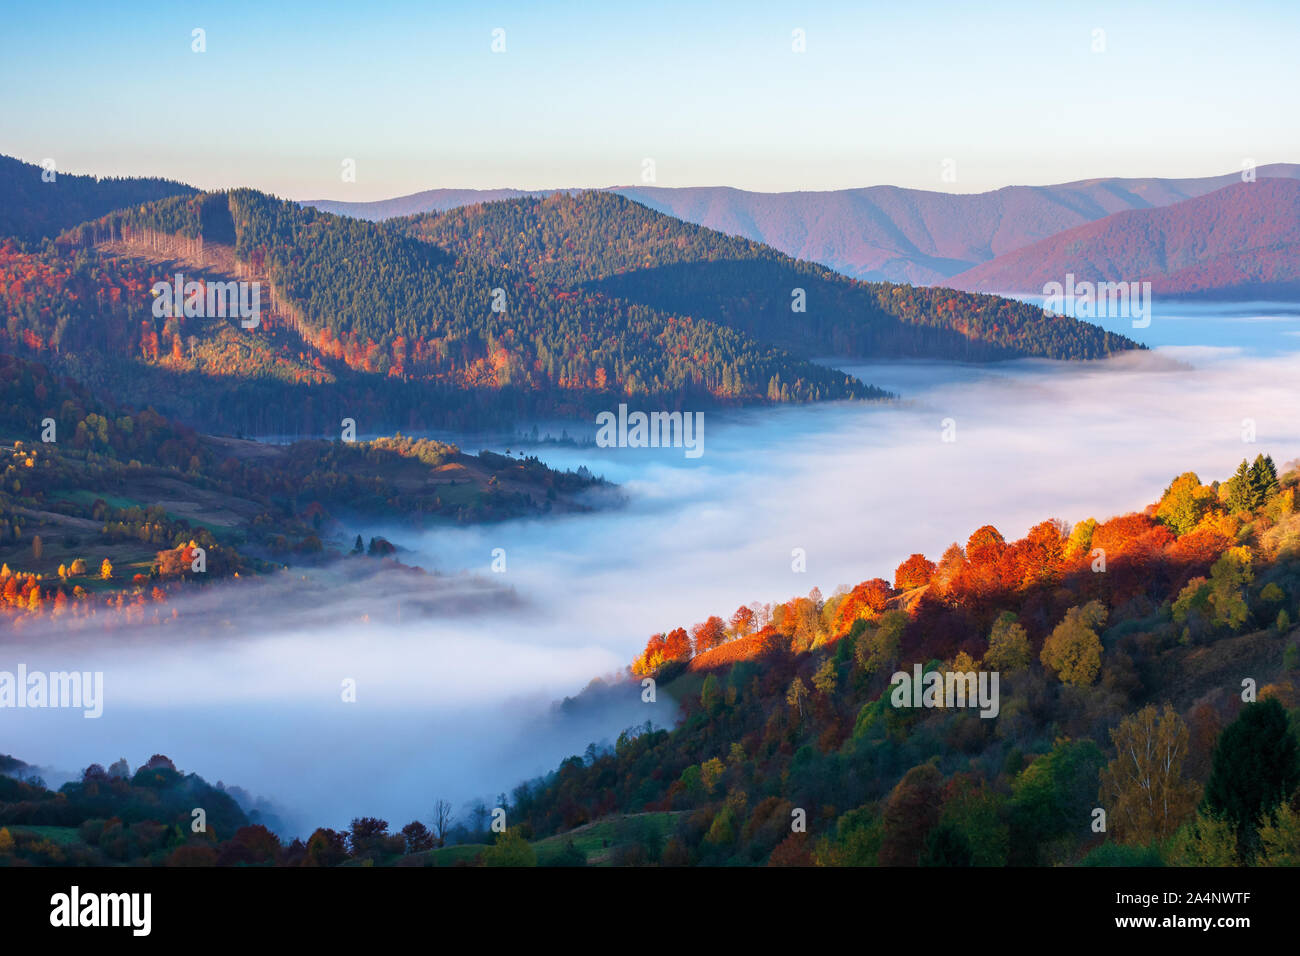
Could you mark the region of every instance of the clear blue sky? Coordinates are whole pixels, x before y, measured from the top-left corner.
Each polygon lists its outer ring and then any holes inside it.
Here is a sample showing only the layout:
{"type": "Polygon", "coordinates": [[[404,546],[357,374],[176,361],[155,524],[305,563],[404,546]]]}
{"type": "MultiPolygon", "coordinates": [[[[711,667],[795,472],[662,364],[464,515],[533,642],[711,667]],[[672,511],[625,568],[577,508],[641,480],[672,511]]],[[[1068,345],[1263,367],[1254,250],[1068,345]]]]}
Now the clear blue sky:
{"type": "Polygon", "coordinates": [[[825,189],[885,183],[965,192],[1110,175],[1199,176],[1239,169],[1243,160],[1300,162],[1300,4],[1295,1],[1167,4],[1031,2],[949,3],[586,3],[439,3],[325,2],[115,3],[56,1],[7,5],[0,31],[0,151],[35,163],[49,156],[68,172],[165,175],[208,188],[248,184],[294,198],[378,199],[439,186],[599,186],[640,182],[643,158],[654,158],[658,185],[730,185],[758,190],[825,189]],[[206,29],[207,53],[191,52],[191,29],[206,29]],[[356,183],[340,181],[344,158],[356,159],[356,183]],[[506,52],[491,52],[493,28],[505,29],[506,52]],[[804,29],[808,51],[792,53],[791,33],[804,29]],[[941,180],[944,159],[955,161],[956,182],[941,180]],[[1105,52],[1092,52],[1095,29],[1105,30],[1105,52]]]}

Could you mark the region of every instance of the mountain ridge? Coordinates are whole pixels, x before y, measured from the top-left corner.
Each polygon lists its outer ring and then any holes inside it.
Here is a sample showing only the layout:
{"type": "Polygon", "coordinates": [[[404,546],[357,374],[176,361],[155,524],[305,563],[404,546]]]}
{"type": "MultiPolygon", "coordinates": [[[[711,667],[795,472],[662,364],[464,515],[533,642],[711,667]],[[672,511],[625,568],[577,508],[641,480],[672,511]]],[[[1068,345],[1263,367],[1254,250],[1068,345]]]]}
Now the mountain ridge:
{"type": "MultiPolygon", "coordinates": [[[[1240,172],[1198,178],[1102,177],[1044,186],[1011,185],[979,193],[950,193],[885,185],[836,190],[814,190],[762,193],[726,186],[699,187],[611,186],[601,190],[620,194],[676,218],[769,245],[792,257],[822,264],[854,278],[934,285],[1000,255],[1062,231],[1128,209],[1164,206],[1211,192],[1242,179],[1240,172]]],[[[405,197],[358,204],[324,199],[303,202],[340,214],[385,219],[417,212],[442,211],[473,202],[581,191],[570,188],[551,190],[428,190],[405,197]],[[420,198],[429,203],[428,209],[415,209],[420,198]]],[[[1255,168],[1257,178],[1300,178],[1300,164],[1274,163],[1255,168]]]]}
{"type": "Polygon", "coordinates": [[[1081,281],[1151,281],[1153,293],[1169,296],[1205,296],[1258,298],[1300,296],[1300,180],[1262,179],[1252,183],[1240,183],[1166,207],[1126,211],[1074,228],[998,257],[948,280],[955,287],[970,291],[1040,294],[1046,282],[1062,282],[1068,272],[1081,281]]]}

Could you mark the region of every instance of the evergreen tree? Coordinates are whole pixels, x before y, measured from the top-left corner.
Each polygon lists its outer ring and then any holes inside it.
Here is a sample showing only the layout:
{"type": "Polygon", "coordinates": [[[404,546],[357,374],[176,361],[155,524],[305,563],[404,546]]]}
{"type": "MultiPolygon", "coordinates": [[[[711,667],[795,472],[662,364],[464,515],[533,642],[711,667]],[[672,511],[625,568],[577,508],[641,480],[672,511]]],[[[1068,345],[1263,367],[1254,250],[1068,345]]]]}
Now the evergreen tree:
{"type": "Polygon", "coordinates": [[[1286,709],[1274,698],[1247,705],[1236,721],[1223,730],[1215,749],[1211,773],[1205,792],[1205,810],[1231,822],[1237,828],[1239,844],[1247,857],[1256,841],[1256,830],[1263,816],[1290,798],[1300,781],[1300,748],[1290,728],[1286,709]]]}
{"type": "Polygon", "coordinates": [[[1275,464],[1270,457],[1261,454],[1257,456],[1249,471],[1249,481],[1251,492],[1251,501],[1252,507],[1257,508],[1264,504],[1267,500],[1279,490],[1279,486],[1275,464]]]}
{"type": "Polygon", "coordinates": [[[1226,502],[1231,512],[1249,511],[1252,506],[1252,489],[1250,468],[1244,457],[1233,477],[1229,480],[1226,502]]]}

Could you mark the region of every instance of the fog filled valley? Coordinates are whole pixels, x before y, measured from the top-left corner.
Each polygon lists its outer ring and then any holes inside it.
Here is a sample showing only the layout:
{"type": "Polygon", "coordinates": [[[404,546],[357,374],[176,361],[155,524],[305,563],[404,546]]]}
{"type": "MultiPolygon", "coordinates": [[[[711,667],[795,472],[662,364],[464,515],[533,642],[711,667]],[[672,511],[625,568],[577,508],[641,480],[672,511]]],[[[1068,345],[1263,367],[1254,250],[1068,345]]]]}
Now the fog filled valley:
{"type": "Polygon", "coordinates": [[[4,750],[36,766],[51,785],[123,756],[134,766],[161,752],[183,770],[254,793],[273,809],[266,820],[286,838],[372,814],[397,824],[428,817],[434,800],[493,805],[496,796],[643,721],[671,727],[678,710],[667,694],[648,704],[624,670],[652,635],[754,602],[774,602],[884,576],[915,551],[936,559],[982,524],[994,524],[1009,541],[1048,517],[1072,523],[1144,509],[1183,471],[1226,480],[1242,458],[1268,452],[1282,466],[1300,453],[1300,319],[1266,308],[1158,306],[1149,330],[1114,328],[1155,347],[1082,364],[1032,359],[976,365],[942,362],[833,363],[899,396],[896,400],[789,404],[706,414],[703,456],[691,460],[679,449],[599,448],[592,421],[566,421],[573,443],[504,441],[493,451],[535,455],[555,469],[584,467],[618,485],[623,503],[579,513],[469,525],[412,525],[356,520],[334,535],[345,551],[354,535],[381,535],[397,547],[396,558],[436,575],[376,574],[364,558],[212,585],[176,600],[177,619],[170,627],[60,629],[41,621],[14,631],[5,654],[33,669],[104,671],[104,715],[88,721],[76,710],[14,710],[6,715],[4,750]],[[595,677],[610,685],[562,709],[556,702],[582,692],[595,677]],[[341,701],[340,683],[355,680],[355,703],[341,701]],[[1257,440],[1242,441],[1248,419],[1257,440]]]}

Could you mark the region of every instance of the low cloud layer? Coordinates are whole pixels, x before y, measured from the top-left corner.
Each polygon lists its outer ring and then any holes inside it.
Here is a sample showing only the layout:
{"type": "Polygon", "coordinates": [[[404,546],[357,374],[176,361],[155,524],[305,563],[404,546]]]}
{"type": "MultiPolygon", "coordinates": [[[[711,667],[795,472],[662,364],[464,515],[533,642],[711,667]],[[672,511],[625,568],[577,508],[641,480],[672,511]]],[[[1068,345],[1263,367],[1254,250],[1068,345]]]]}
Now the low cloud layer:
{"type": "MultiPolygon", "coordinates": [[[[1146,506],[1178,473],[1195,469],[1204,480],[1228,477],[1242,458],[1270,452],[1280,465],[1300,454],[1300,357],[1215,346],[1166,348],[1085,365],[1032,361],[977,367],[920,363],[854,367],[855,375],[904,395],[900,403],[789,407],[706,416],[706,454],[689,461],[677,450],[542,445],[531,449],[556,466],[586,466],[622,485],[627,505],[602,513],[419,532],[384,526],[350,528],[347,533],[383,534],[405,549],[403,559],[447,575],[374,574],[374,562],[212,588],[182,603],[179,625],[108,634],[97,630],[61,637],[30,629],[0,652],[0,665],[105,670],[105,716],[96,722],[58,711],[1,713],[8,750],[31,763],[72,769],[126,755],[134,766],[161,751],[183,768],[275,800],[296,826],[343,825],[354,815],[379,814],[397,825],[428,814],[434,800],[488,797],[637,722],[672,723],[672,703],[642,704],[636,684],[577,717],[557,717],[554,701],[622,668],[654,633],[756,600],[771,601],[884,575],[915,550],[934,557],[987,522],[1014,538],[1044,518],[1099,519],[1146,506]],[[340,681],[356,680],[357,703],[340,702],[340,681]],[[795,547],[806,552],[806,574],[790,569],[795,547]],[[956,442],[941,441],[944,419],[954,420],[956,442]],[[496,548],[505,549],[505,573],[491,571],[496,548]],[[1257,442],[1242,442],[1243,421],[1253,420],[1257,442]]],[[[1277,327],[1274,341],[1297,342],[1277,327]]]]}

